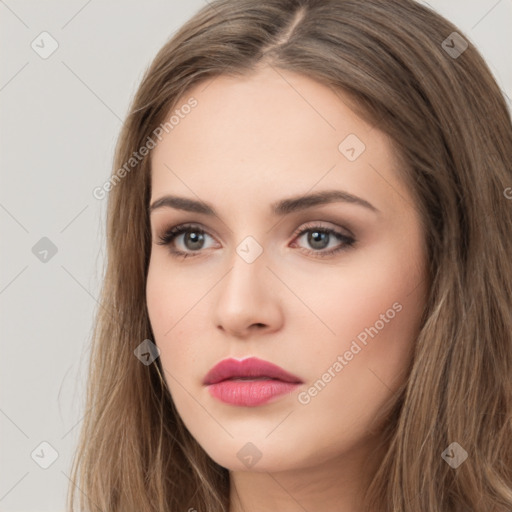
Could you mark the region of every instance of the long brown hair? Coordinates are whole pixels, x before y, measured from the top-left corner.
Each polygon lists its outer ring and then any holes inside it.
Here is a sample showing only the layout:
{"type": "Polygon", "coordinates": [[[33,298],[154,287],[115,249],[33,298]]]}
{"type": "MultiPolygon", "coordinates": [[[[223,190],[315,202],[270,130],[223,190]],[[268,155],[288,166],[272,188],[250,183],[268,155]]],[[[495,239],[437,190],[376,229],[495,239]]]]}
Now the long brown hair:
{"type": "Polygon", "coordinates": [[[217,0],[204,7],[167,42],[147,69],[120,134],[109,189],[107,221],[107,255],[103,289],[92,341],[86,408],[79,445],[73,463],[68,507],[74,511],[74,495],[80,495],[80,510],[113,512],[186,511],[226,512],[229,508],[229,473],[207,455],[183,425],[160,374],[160,362],[144,365],[133,354],[142,341],[153,338],[145,300],[145,285],[151,246],[148,212],[151,156],[129,161],[144,146],[148,147],[169,114],[179,106],[191,86],[223,74],[243,77],[262,64],[307,75],[350,98],[359,116],[390,136],[404,166],[398,170],[414,195],[424,225],[430,276],[429,295],[406,386],[398,398],[386,431],[386,453],[368,489],[368,510],[381,512],[512,511],[512,199],[512,125],[506,102],[482,57],[460,30],[435,12],[411,0],[217,0]],[[469,457],[455,469],[442,454],[456,441],[469,457]]]}

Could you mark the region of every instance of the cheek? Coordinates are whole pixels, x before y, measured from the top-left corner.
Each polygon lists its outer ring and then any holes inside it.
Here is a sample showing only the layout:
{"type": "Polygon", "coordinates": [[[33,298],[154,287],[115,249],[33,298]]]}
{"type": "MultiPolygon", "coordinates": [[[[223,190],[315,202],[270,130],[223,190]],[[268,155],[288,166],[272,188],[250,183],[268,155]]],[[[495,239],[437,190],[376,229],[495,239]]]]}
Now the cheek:
{"type": "MultiPolygon", "coordinates": [[[[180,326],[178,319],[183,315],[179,315],[183,301],[183,293],[184,289],[174,275],[165,270],[165,266],[158,261],[159,258],[152,257],[149,267],[146,288],[146,298],[149,318],[155,339],[154,341],[159,348],[161,353],[160,358],[165,370],[173,371],[171,364],[176,358],[169,358],[169,341],[176,337],[176,332],[180,326]],[[175,292],[180,289],[180,293],[175,292]],[[172,279],[169,275],[173,275],[172,279]]],[[[187,345],[181,344],[182,348],[187,345]]]]}
{"type": "Polygon", "coordinates": [[[176,271],[176,267],[170,268],[168,262],[159,255],[150,261],[146,286],[146,298],[149,318],[156,344],[160,350],[160,359],[170,388],[174,387],[172,377],[176,377],[181,383],[184,375],[189,374],[191,365],[195,364],[204,347],[200,346],[201,338],[195,335],[206,328],[204,311],[201,307],[200,300],[207,291],[208,287],[201,291],[195,286],[189,273],[176,271]]]}
{"type": "Polygon", "coordinates": [[[157,339],[163,340],[171,337],[179,325],[179,321],[197,300],[197,290],[195,291],[194,283],[190,281],[190,277],[185,278],[184,273],[180,271],[167,260],[168,256],[162,255],[160,250],[158,254],[152,255],[149,266],[146,287],[146,298],[149,315],[154,334],[157,339]]]}
{"type": "Polygon", "coordinates": [[[153,332],[157,339],[161,338],[166,330],[165,323],[168,330],[171,326],[168,317],[164,311],[172,311],[174,294],[168,293],[170,284],[164,273],[155,261],[153,255],[149,266],[146,287],[146,299],[149,317],[153,332]]]}
{"type": "Polygon", "coordinates": [[[379,430],[387,402],[406,378],[419,328],[419,322],[424,305],[424,283],[421,272],[417,271],[414,260],[405,261],[395,258],[397,253],[382,251],[374,262],[366,261],[364,268],[358,269],[354,266],[346,273],[330,283],[326,293],[332,300],[324,300],[322,308],[317,310],[320,316],[337,333],[316,346],[314,352],[308,352],[310,368],[308,386],[298,398],[301,404],[297,418],[297,424],[303,421],[308,425],[308,417],[322,423],[325,437],[330,440],[319,444],[317,456],[326,455],[333,449],[351,445],[361,439],[362,433],[379,430]],[[343,436],[338,435],[341,429],[343,436]]]}
{"type": "MultiPolygon", "coordinates": [[[[319,271],[315,277],[315,286],[311,286],[311,280],[299,280],[296,291],[306,297],[316,315],[328,329],[319,324],[322,334],[315,337],[321,341],[308,349],[311,356],[316,359],[316,369],[331,368],[341,355],[343,370],[338,366],[332,370],[336,373],[335,384],[330,385],[333,398],[349,385],[353,397],[364,402],[377,397],[377,388],[381,388],[385,396],[398,387],[406,375],[419,331],[421,317],[425,303],[426,282],[420,252],[406,254],[392,244],[383,244],[378,250],[368,251],[367,256],[361,253],[343,268],[334,273],[332,268],[326,270],[324,275],[319,271]]],[[[316,379],[321,378],[319,374],[312,377],[316,379]]]]}
{"type": "Polygon", "coordinates": [[[292,322],[302,317],[301,323],[305,324],[308,318],[316,324],[318,330],[315,337],[321,341],[340,345],[358,336],[363,343],[366,338],[371,339],[370,332],[375,334],[374,326],[379,333],[379,337],[388,337],[398,338],[400,332],[407,338],[414,329],[416,321],[424,306],[425,279],[422,262],[417,252],[404,254],[399,244],[385,243],[371,249],[354,252],[336,267],[318,265],[313,276],[310,270],[297,268],[283,269],[284,281],[293,283],[293,291],[304,302],[290,301],[294,310],[288,309],[292,322]],[[304,303],[314,315],[304,315],[304,303]]]}

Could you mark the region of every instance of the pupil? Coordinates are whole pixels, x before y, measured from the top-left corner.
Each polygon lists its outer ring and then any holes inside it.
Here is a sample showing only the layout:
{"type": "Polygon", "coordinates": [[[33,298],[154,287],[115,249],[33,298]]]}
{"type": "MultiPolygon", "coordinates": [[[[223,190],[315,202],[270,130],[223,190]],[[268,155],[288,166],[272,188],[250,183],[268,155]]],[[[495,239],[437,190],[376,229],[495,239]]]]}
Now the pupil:
{"type": "Polygon", "coordinates": [[[202,234],[198,234],[195,232],[189,232],[186,237],[186,246],[187,244],[188,246],[187,241],[191,241],[192,245],[192,247],[187,247],[190,249],[195,249],[200,248],[201,243],[203,240],[203,236],[202,234]],[[199,243],[199,247],[194,247],[193,243],[199,243]]]}
{"type": "Polygon", "coordinates": [[[318,231],[314,231],[310,233],[310,234],[308,242],[312,245],[312,247],[319,249],[325,248],[327,244],[325,243],[328,237],[328,233],[318,231]]]}

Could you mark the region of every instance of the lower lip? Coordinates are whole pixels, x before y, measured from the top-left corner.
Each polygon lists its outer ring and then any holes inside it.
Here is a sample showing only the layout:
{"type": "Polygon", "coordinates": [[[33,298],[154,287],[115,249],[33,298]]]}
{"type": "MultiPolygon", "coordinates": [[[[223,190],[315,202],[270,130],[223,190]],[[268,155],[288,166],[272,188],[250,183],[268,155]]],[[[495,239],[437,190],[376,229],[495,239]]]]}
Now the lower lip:
{"type": "Polygon", "coordinates": [[[269,379],[270,380],[227,380],[214,384],[208,385],[208,389],[211,395],[223,402],[234,405],[254,407],[268,402],[274,397],[291,392],[301,384],[292,383],[269,379]]]}

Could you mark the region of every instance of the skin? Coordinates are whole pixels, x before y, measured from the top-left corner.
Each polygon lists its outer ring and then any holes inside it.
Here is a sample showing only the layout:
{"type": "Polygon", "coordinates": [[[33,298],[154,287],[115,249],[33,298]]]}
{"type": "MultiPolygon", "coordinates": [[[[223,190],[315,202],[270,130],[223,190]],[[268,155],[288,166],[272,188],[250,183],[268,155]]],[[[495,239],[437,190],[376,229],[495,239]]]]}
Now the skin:
{"type": "Polygon", "coordinates": [[[389,138],[359,118],[347,105],[341,94],[305,76],[263,66],[249,76],[242,78],[221,76],[188,90],[179,106],[193,96],[199,104],[166,135],[152,152],[151,204],[168,193],[208,202],[216,209],[218,217],[161,207],[151,212],[152,247],[146,291],[149,316],[168,386],[178,411],[189,431],[214,461],[231,471],[230,511],[359,511],[365,487],[383,452],[377,448],[385,406],[406,377],[419,327],[427,290],[424,238],[420,218],[409,190],[398,178],[396,155],[389,138]],[[208,370],[223,358],[255,356],[274,363],[301,378],[303,384],[293,392],[256,407],[240,407],[219,402],[201,383],[208,370]],[[322,190],[343,190],[370,202],[379,212],[348,202],[327,203],[280,217],[271,215],[270,204],[282,199],[322,190]],[[375,325],[393,306],[402,308],[372,338],[337,372],[331,368],[364,330],[375,325]],[[323,242],[310,237],[315,230],[296,235],[306,224],[334,229],[357,240],[355,246],[323,258],[317,255],[343,245],[333,234],[323,242]],[[169,228],[191,222],[205,230],[203,246],[187,234],[178,235],[170,247],[156,243],[169,228]],[[337,147],[350,134],[355,134],[367,146],[357,159],[350,161],[337,147]],[[250,264],[235,250],[248,235],[254,238],[264,251],[250,264]],[[250,441],[262,456],[249,468],[236,454],[250,441]],[[314,396],[306,394],[330,367],[335,376],[314,396]],[[171,254],[171,246],[193,255],[183,260],[171,254]]]}

